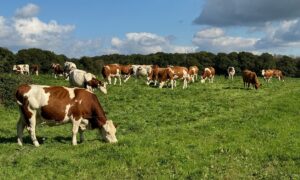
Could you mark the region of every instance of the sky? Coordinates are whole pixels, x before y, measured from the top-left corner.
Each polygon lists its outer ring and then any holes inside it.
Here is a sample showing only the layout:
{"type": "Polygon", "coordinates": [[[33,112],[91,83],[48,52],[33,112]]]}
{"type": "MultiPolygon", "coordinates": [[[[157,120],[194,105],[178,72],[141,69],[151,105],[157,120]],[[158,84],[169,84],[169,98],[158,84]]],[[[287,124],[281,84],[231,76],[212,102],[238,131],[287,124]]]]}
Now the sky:
{"type": "Polygon", "coordinates": [[[300,56],[300,0],[91,0],[87,1],[81,0],[31,0],[0,0],[0,46],[15,52],[21,49],[32,48],[38,48],[52,51],[58,54],[64,54],[69,57],[96,56],[108,54],[147,54],[159,52],[174,53],[185,53],[203,51],[207,51],[215,53],[223,52],[227,53],[232,52],[248,51],[257,54],[265,52],[273,54],[280,54],[296,56],[300,56]]]}

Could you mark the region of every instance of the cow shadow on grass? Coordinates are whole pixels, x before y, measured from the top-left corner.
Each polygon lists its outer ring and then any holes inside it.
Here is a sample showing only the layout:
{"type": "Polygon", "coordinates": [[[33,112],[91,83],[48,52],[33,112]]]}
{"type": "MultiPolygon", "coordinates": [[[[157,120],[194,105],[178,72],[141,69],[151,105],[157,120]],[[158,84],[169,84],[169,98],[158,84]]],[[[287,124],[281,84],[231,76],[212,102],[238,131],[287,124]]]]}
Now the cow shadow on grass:
{"type": "Polygon", "coordinates": [[[72,142],[72,138],[69,136],[64,137],[66,136],[57,136],[53,138],[54,140],[54,141],[64,144],[71,143],[72,142]]]}
{"type": "Polygon", "coordinates": [[[243,90],[243,89],[247,90],[247,88],[234,86],[228,86],[226,87],[222,87],[222,89],[227,89],[228,90],[233,89],[231,90],[239,89],[243,90]]]}
{"type": "MultiPolygon", "coordinates": [[[[65,136],[67,137],[63,136],[57,136],[53,138],[54,141],[64,144],[68,144],[72,143],[72,137],[70,136],[65,136]]],[[[100,141],[102,140],[100,139],[94,138],[96,139],[85,139],[84,142],[93,141],[101,140],[100,141]]],[[[82,141],[81,143],[78,137],[77,140],[79,144],[83,143],[82,141]]]]}
{"type": "MultiPolygon", "coordinates": [[[[17,143],[17,136],[12,136],[14,137],[0,137],[0,144],[6,144],[17,143]]],[[[32,145],[32,141],[30,137],[28,136],[24,136],[23,139],[23,144],[29,144],[31,143],[32,145]]],[[[44,142],[44,138],[42,137],[37,137],[38,140],[40,144],[43,144],[44,142]]]]}

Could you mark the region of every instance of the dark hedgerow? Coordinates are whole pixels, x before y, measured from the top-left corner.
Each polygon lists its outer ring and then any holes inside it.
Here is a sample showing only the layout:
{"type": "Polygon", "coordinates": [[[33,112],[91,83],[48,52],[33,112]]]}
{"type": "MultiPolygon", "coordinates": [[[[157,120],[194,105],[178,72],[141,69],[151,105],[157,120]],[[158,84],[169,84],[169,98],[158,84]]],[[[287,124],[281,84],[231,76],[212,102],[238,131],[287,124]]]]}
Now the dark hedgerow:
{"type": "Polygon", "coordinates": [[[15,97],[15,93],[18,86],[22,84],[28,84],[32,83],[32,80],[30,76],[26,75],[14,75],[2,74],[4,75],[0,75],[0,104],[10,108],[15,106],[16,104],[15,97]]]}

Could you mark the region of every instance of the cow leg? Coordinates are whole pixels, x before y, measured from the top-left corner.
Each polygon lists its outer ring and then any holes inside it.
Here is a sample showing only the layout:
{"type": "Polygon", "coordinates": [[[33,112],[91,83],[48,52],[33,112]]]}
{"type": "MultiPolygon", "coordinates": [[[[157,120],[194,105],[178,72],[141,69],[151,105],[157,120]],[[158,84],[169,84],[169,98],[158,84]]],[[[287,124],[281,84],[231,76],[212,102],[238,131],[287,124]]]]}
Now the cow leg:
{"type": "MultiPolygon", "coordinates": [[[[162,88],[164,86],[165,82],[163,81],[159,83],[159,88],[162,88]]],[[[173,85],[172,84],[172,86],[173,86],[173,85]]]]}
{"type": "Polygon", "coordinates": [[[109,85],[111,85],[111,76],[108,76],[107,79],[109,85]]]}
{"type": "Polygon", "coordinates": [[[77,145],[77,134],[80,126],[81,120],[77,120],[73,119],[72,121],[73,121],[72,125],[73,123],[72,130],[72,145],[77,145]]]}
{"type": "MultiPolygon", "coordinates": [[[[174,84],[174,80],[171,79],[170,82],[171,80],[171,88],[173,91],[174,84]]],[[[175,82],[176,82],[176,81],[175,80],[175,82]]]]}
{"type": "Polygon", "coordinates": [[[24,145],[23,144],[23,132],[26,124],[25,123],[23,115],[21,113],[21,115],[17,124],[17,141],[20,146],[24,145]]]}
{"type": "Polygon", "coordinates": [[[187,80],[185,78],[183,81],[183,89],[187,88],[187,80]]]}
{"type": "Polygon", "coordinates": [[[84,140],[84,133],[83,135],[84,130],[81,128],[79,128],[80,139],[80,143],[82,143],[84,140]]]}
{"type": "Polygon", "coordinates": [[[122,83],[121,84],[122,78],[121,80],[121,76],[122,75],[118,76],[120,87],[122,83]]]}
{"type": "Polygon", "coordinates": [[[33,143],[37,148],[39,145],[39,143],[36,137],[35,129],[36,127],[36,110],[29,110],[32,114],[31,118],[29,119],[30,127],[28,129],[33,143]]]}
{"type": "Polygon", "coordinates": [[[177,85],[177,81],[175,80],[173,80],[174,83],[173,84],[175,88],[177,85]]]}

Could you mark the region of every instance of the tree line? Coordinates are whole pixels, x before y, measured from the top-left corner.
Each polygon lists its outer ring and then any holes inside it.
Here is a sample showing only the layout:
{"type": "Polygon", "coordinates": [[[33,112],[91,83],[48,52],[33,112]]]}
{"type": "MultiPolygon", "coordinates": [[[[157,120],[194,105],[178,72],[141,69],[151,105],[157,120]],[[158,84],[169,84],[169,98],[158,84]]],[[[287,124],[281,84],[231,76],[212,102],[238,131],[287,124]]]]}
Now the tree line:
{"type": "Polygon", "coordinates": [[[228,67],[234,66],[238,75],[245,69],[253,70],[260,75],[262,69],[276,68],[282,70],[286,76],[295,77],[300,77],[300,57],[292,57],[284,55],[272,55],[268,53],[263,53],[260,55],[256,55],[250,52],[242,52],[220,53],[216,54],[204,51],[184,54],[182,53],[166,53],[160,52],[152,54],[144,55],[139,54],[125,55],[116,54],[97,56],[92,57],[70,58],[62,54],[58,55],[53,52],[36,48],[24,49],[20,50],[16,53],[11,52],[9,49],[0,47],[0,73],[11,73],[13,64],[36,64],[40,65],[40,73],[50,73],[51,69],[50,67],[52,63],[58,63],[62,65],[66,61],[71,61],[75,63],[79,69],[83,69],[100,76],[102,67],[106,64],[116,63],[125,64],[155,64],[164,67],[168,65],[176,65],[188,67],[194,65],[198,66],[201,71],[205,67],[212,66],[216,69],[216,73],[219,75],[225,74],[228,67]]]}

